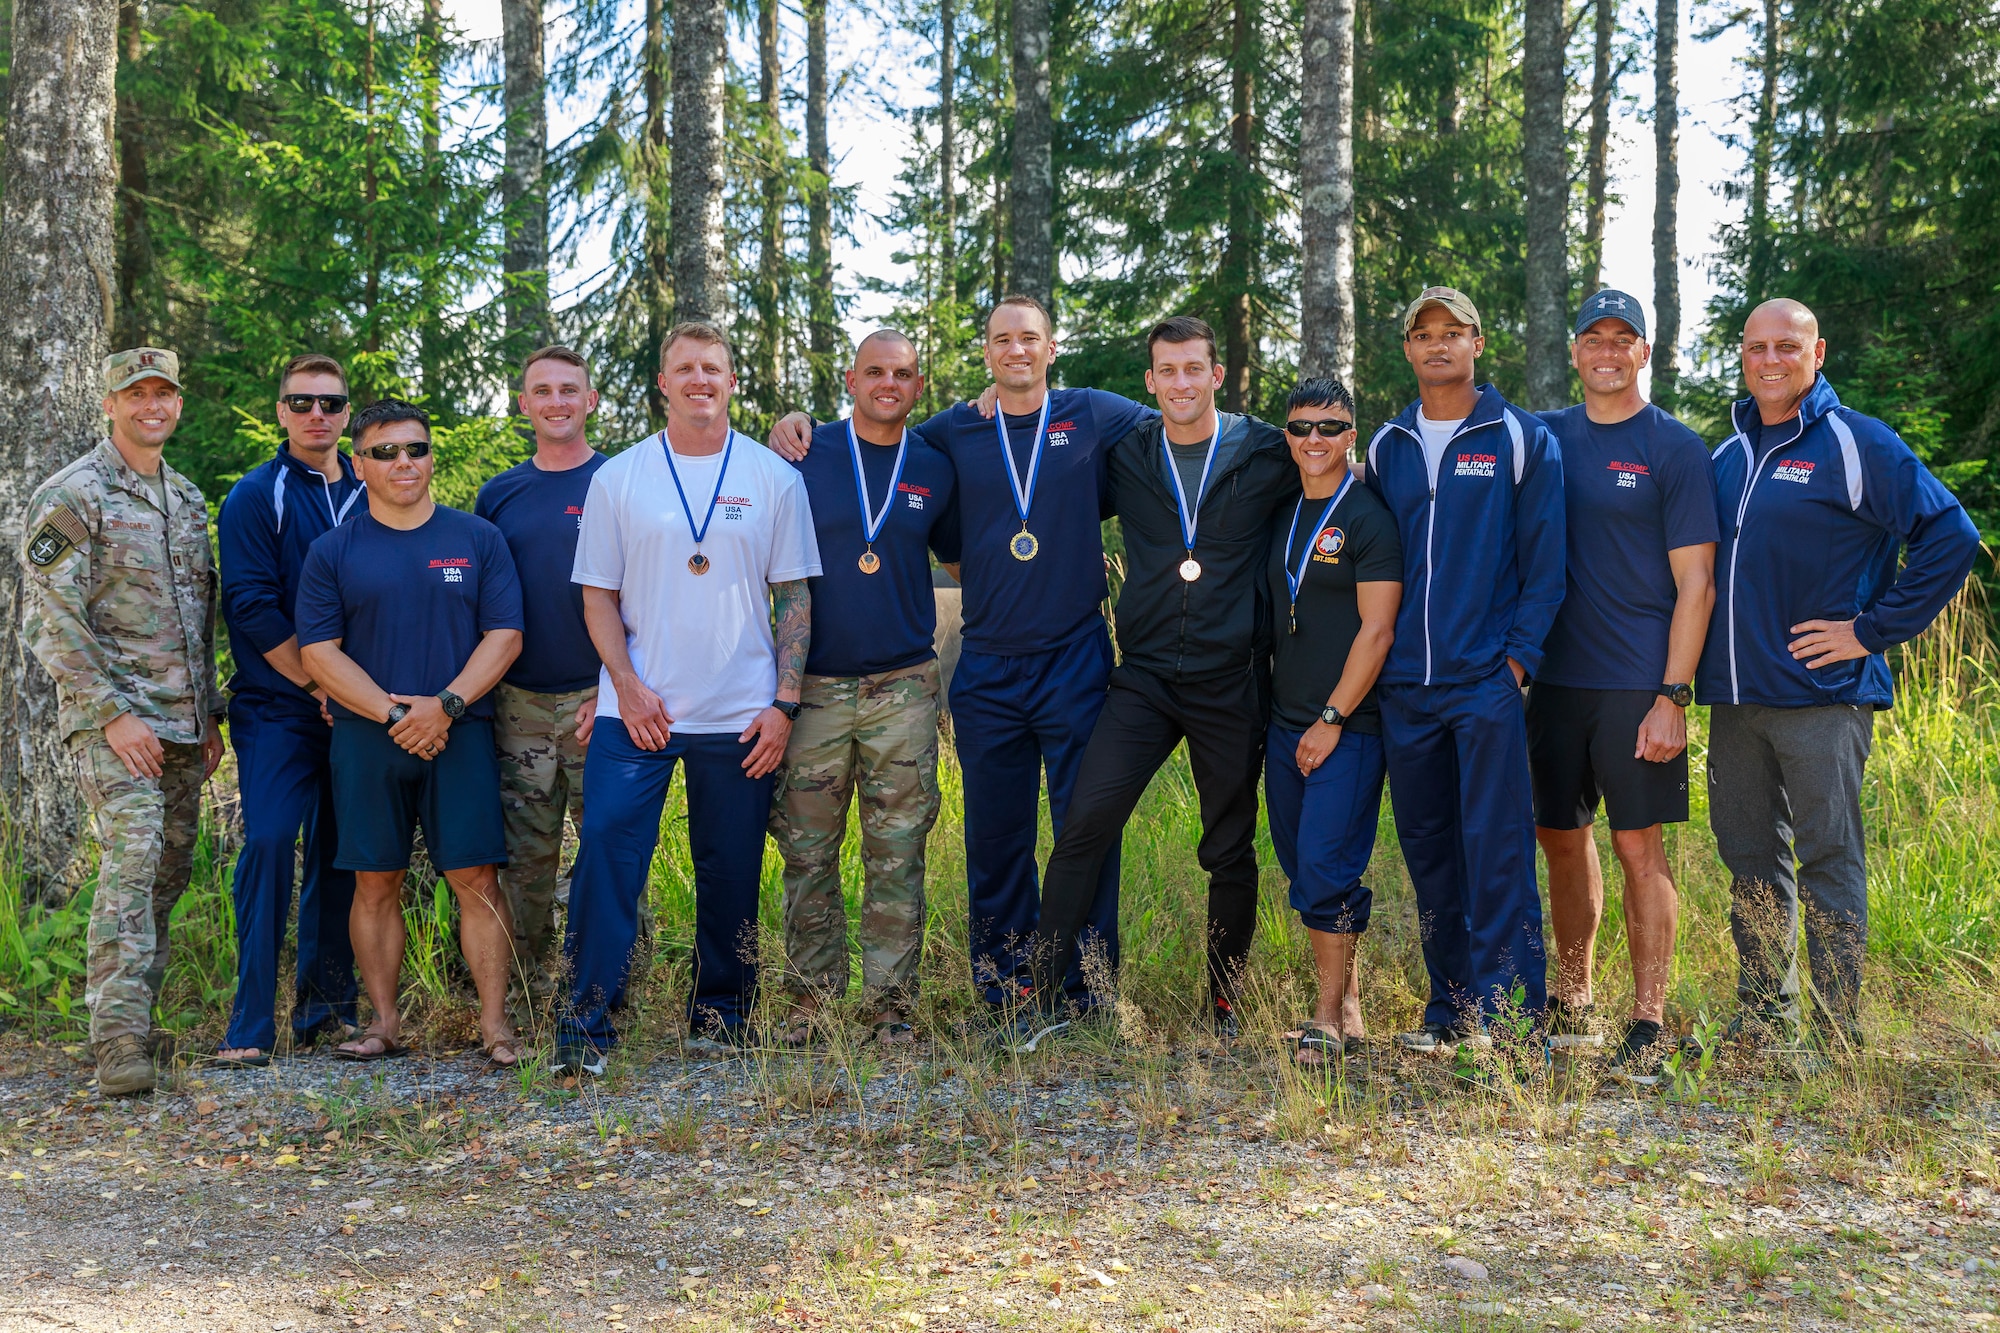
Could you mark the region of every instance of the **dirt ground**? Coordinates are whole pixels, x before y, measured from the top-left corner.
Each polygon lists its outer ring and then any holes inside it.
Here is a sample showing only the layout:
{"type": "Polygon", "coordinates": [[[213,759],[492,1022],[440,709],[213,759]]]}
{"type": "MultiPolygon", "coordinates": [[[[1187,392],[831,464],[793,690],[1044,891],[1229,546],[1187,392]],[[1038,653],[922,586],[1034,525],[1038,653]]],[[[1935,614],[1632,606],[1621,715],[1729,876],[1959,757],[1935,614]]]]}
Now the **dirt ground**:
{"type": "Polygon", "coordinates": [[[1837,1133],[1787,1118],[1782,1090],[1689,1114],[1649,1092],[1588,1086],[1533,1102],[1464,1090],[1380,1051],[1322,1098],[1301,1095],[1272,1050],[1166,1049],[1140,1062],[1109,1049],[997,1064],[946,1048],[860,1064],[793,1056],[691,1061],[671,1053],[583,1089],[484,1069],[469,1055],[355,1066],[310,1053],[253,1073],[185,1071],[156,1096],[117,1102],[98,1097],[80,1050],[0,1037],[0,1227],[10,1262],[0,1282],[0,1330],[579,1330],[657,1328],[996,1329],[1599,1329],[1760,1325],[1783,1329],[2000,1327],[2000,1205],[1977,1155],[2000,1123],[1940,1125],[1949,1142],[1934,1164],[1856,1157],[1837,1133]]]}

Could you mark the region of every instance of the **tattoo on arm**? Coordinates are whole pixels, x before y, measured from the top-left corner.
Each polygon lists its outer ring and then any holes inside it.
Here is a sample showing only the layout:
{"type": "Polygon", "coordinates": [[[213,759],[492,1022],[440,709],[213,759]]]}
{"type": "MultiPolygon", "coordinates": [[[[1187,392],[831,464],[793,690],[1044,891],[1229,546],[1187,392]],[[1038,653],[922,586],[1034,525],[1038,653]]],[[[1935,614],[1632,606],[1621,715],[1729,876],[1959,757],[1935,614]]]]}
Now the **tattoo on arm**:
{"type": "Polygon", "coordinates": [[[774,584],[772,589],[775,612],[775,641],[777,660],[777,693],[797,698],[801,689],[810,638],[810,593],[808,581],[801,579],[774,584]]]}

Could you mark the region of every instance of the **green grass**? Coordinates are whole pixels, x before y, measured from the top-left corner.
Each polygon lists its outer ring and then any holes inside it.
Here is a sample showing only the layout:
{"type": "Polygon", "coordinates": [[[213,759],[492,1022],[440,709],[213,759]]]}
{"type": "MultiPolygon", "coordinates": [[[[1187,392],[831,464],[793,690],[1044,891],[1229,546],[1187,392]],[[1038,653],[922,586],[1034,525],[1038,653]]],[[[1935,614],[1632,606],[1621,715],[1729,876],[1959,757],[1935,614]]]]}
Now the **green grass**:
{"type": "MultiPolygon", "coordinates": [[[[1889,1039],[1923,1025],[1980,1033],[1996,1025],[1990,959],[2000,953],[2000,676],[1982,612],[1962,605],[1901,657],[1898,706],[1879,718],[1866,795],[1872,882],[1868,1024],[1889,1039]]],[[[1169,1035],[1195,1022],[1203,1009],[1206,881],[1194,859],[1199,813],[1184,755],[1177,754],[1152,785],[1125,835],[1122,901],[1124,965],[1119,981],[1123,1031],[1169,1035]]],[[[83,1033],[84,926],[90,886],[63,908],[23,907],[16,877],[0,873],[0,1015],[38,1034],[70,1041],[83,1033]]],[[[1728,878],[1715,857],[1702,784],[1706,709],[1692,709],[1693,819],[1668,831],[1668,852],[1683,894],[1679,952],[1670,992],[1669,1021],[1683,1027],[1704,1009],[1720,1015],[1732,1009],[1735,961],[1727,927],[1728,878]]],[[[193,883],[173,918],[174,950],[161,1010],[198,1045],[219,1038],[235,974],[227,851],[216,844],[223,813],[213,797],[212,788],[193,883]]],[[[972,1010],[966,949],[961,777],[948,744],[940,774],[945,809],[931,843],[923,1022],[941,1029],[972,1010]]],[[[1362,951],[1364,1005],[1378,1034],[1415,1021],[1426,989],[1410,891],[1386,804],[1370,879],[1379,903],[1362,951]]],[[[676,1032],[693,937],[693,892],[683,791],[677,783],[668,801],[651,883],[657,935],[635,1036],[658,1041],[676,1032]]],[[[449,893],[414,876],[405,910],[412,931],[404,984],[420,1038],[468,1032],[471,992],[454,944],[449,893]]],[[[1269,1034],[1307,1010],[1315,988],[1307,940],[1285,902],[1285,884],[1260,823],[1262,899],[1247,994],[1251,1024],[1269,1034]]],[[[1630,997],[1616,865],[1607,843],[1599,849],[1611,881],[1598,958],[1598,1004],[1615,1013],[1630,997]]],[[[775,957],[781,924],[779,858],[766,846],[762,916],[765,957],[775,957]]],[[[857,833],[851,826],[842,866],[854,922],[862,872],[857,833]]],[[[1045,814],[1040,852],[1050,846],[1045,814]]]]}

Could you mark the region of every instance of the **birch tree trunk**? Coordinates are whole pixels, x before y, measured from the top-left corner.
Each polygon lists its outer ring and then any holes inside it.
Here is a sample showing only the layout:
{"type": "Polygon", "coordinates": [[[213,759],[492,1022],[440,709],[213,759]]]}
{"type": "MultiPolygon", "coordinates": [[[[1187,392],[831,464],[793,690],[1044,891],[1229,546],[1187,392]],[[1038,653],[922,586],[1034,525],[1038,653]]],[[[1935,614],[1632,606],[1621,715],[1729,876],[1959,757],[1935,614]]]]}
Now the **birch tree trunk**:
{"type": "Polygon", "coordinates": [[[64,881],[75,848],[80,808],[63,736],[58,733],[52,681],[21,638],[23,591],[19,560],[27,500],[45,478],[89,449],[101,430],[99,366],[116,313],[113,218],[117,171],[113,156],[118,0],[65,0],[19,6],[14,13],[10,104],[5,146],[5,195],[0,204],[0,559],[0,808],[31,891],[41,896],[64,881]]]}
{"type": "Polygon", "coordinates": [[[673,132],[671,158],[671,217],[675,321],[719,321],[726,313],[725,243],[723,222],[724,168],[724,75],[727,11],[723,0],[675,0],[672,51],[673,132]]]}
{"type": "Polygon", "coordinates": [[[808,32],[808,93],[806,106],[808,167],[815,180],[808,211],[809,310],[812,370],[812,399],[814,414],[823,420],[837,415],[839,340],[833,289],[832,230],[830,190],[831,168],[828,121],[829,75],[827,41],[826,0],[804,0],[808,32]]]}
{"type": "Polygon", "coordinates": [[[1353,0],[1305,0],[1302,35],[1300,184],[1303,267],[1301,282],[1301,376],[1332,376],[1353,391],[1355,336],[1353,141],[1356,15],[1353,0]]]}
{"type": "Polygon", "coordinates": [[[1679,0],[1657,0],[1655,22],[1655,94],[1654,109],[1656,170],[1653,236],[1655,325],[1652,346],[1652,399],[1666,411],[1675,410],[1678,392],[1677,346],[1680,320],[1677,241],[1678,149],[1678,101],[1677,68],[1679,0]]]}
{"type": "Polygon", "coordinates": [[[1012,61],[1015,102],[1012,138],[1012,168],[1008,203],[1011,210],[1011,284],[1014,291],[1034,297],[1053,312],[1053,290],[1056,273],[1052,231],[1053,183],[1049,0],[1012,0],[1012,61]]]}
{"type": "Polygon", "coordinates": [[[1524,0],[1523,66],[1524,86],[1523,155],[1526,179],[1526,372],[1528,407],[1538,411],[1563,407],[1568,397],[1568,374],[1565,342],[1567,173],[1563,106],[1565,25],[1563,0],[1524,0]]]}
{"type": "Polygon", "coordinates": [[[543,0],[502,0],[505,134],[505,166],[501,181],[502,203],[509,223],[503,260],[505,329],[511,352],[516,358],[553,340],[548,283],[548,204],[545,181],[547,150],[543,0]]]}
{"type": "Polygon", "coordinates": [[[1586,184],[1586,227],[1582,292],[1585,297],[1599,290],[1601,281],[1608,182],[1608,149],[1612,87],[1612,57],[1616,26],[1616,0],[1595,0],[1594,58],[1587,149],[1586,184]]]}

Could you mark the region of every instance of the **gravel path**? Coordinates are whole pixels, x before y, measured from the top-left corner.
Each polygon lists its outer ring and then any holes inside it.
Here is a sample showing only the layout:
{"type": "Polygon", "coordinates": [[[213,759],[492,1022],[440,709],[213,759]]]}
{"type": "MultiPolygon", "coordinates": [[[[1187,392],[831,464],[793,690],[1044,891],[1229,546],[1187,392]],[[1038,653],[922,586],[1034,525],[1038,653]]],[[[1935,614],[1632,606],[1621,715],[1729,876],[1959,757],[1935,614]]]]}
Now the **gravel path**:
{"type": "Polygon", "coordinates": [[[1855,1158],[1840,1135],[1772,1113],[1783,1090],[1688,1116],[1650,1094],[1600,1090],[1530,1099],[1447,1091],[1436,1067],[1382,1063],[1326,1106],[1264,1053],[1159,1049],[1141,1058],[1084,1050],[1002,1067],[937,1050],[878,1064],[791,1056],[703,1062],[667,1057],[582,1090],[482,1070],[471,1057],[352,1066],[309,1055],[255,1073],[185,1073],[154,1098],[109,1103],[95,1095],[79,1052],[0,1037],[0,1221],[12,1263],[0,1284],[0,1329],[288,1330],[745,1329],[1227,1329],[2000,1328],[2000,1203],[1990,1188],[1992,1125],[1941,1122],[1931,1161],[1855,1158]]]}

